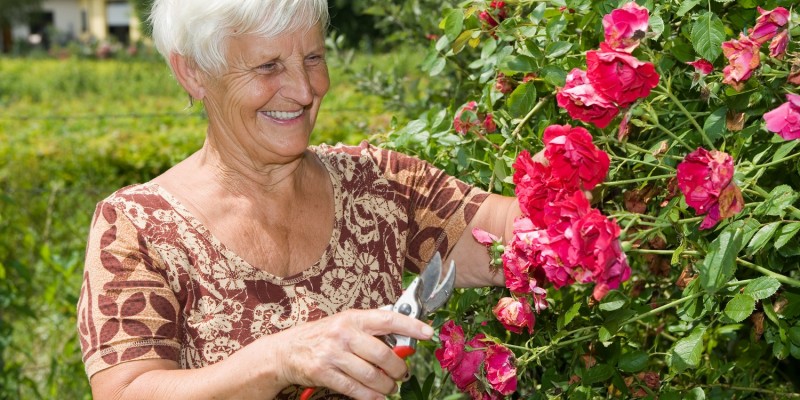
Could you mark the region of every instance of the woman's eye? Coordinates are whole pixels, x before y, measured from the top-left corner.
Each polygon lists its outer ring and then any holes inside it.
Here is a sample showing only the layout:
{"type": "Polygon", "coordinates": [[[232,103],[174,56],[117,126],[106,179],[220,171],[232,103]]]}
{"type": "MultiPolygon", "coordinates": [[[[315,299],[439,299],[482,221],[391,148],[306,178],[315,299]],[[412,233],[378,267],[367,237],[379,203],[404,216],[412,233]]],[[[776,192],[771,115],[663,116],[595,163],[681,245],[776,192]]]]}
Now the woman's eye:
{"type": "Polygon", "coordinates": [[[259,66],[258,69],[266,72],[270,72],[274,71],[278,68],[278,64],[273,62],[269,62],[271,63],[266,63],[259,66]]]}
{"type": "Polygon", "coordinates": [[[324,56],[320,55],[311,55],[306,58],[306,62],[311,65],[316,65],[321,63],[325,61],[325,60],[324,56]]]}

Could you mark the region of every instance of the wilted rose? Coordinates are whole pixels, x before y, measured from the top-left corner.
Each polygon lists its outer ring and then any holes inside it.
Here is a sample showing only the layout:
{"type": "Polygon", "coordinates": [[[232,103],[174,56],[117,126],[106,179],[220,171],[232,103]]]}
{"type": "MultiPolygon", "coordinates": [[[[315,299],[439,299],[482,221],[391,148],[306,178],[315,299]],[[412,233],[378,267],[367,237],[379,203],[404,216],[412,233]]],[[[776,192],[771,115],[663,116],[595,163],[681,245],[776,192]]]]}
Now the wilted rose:
{"type": "Polygon", "coordinates": [[[604,29],[605,41],[611,49],[618,51],[629,53],[636,48],[648,29],[649,15],[647,8],[640,6],[634,2],[630,2],[604,16],[602,22],[604,29]]]}
{"type": "Polygon", "coordinates": [[[775,58],[782,59],[786,51],[788,44],[788,30],[784,30],[775,36],[770,43],[769,48],[770,52],[770,56],[775,58]]]}
{"type": "Polygon", "coordinates": [[[486,133],[493,133],[497,131],[497,127],[495,121],[494,123],[493,115],[489,113],[485,117],[482,123],[482,125],[486,133]]]}
{"type": "Polygon", "coordinates": [[[697,150],[687,155],[677,168],[677,177],[679,189],[685,195],[686,203],[696,211],[698,215],[707,215],[699,229],[708,229],[716,225],[720,218],[728,217],[741,211],[743,204],[740,193],[733,183],[734,166],[732,157],[726,153],[714,150],[708,151],[699,147],[697,150]]]}
{"type": "Polygon", "coordinates": [[[657,86],[660,77],[652,63],[640,61],[629,54],[612,50],[601,43],[601,51],[592,50],[587,52],[586,56],[587,66],[587,77],[592,86],[602,95],[611,100],[620,107],[627,107],[638,99],[649,96],[651,90],[657,86]]]}
{"type": "Polygon", "coordinates": [[[558,105],[566,110],[572,118],[585,122],[594,124],[599,128],[604,128],[614,119],[619,112],[618,108],[612,101],[598,93],[588,80],[585,71],[575,68],[567,75],[565,86],[558,91],[556,97],[558,105]]]}
{"type": "Polygon", "coordinates": [[[760,45],[772,39],[777,34],[779,30],[787,24],[789,17],[789,13],[787,9],[783,7],[777,7],[770,11],[765,10],[760,7],[756,7],[760,15],[757,19],[755,24],[749,35],[749,38],[760,45]]]}
{"type": "Polygon", "coordinates": [[[779,106],[775,109],[764,114],[763,118],[766,122],[766,128],[770,131],[776,133],[786,140],[800,139],[800,95],[792,94],[786,94],[787,102],[779,106]]]}
{"type": "Polygon", "coordinates": [[[723,82],[732,86],[737,90],[741,90],[745,81],[749,79],[753,71],[760,63],[760,54],[759,50],[760,44],[741,34],[738,40],[735,39],[722,43],[722,50],[729,63],[723,70],[723,82]]]}
{"type": "Polygon", "coordinates": [[[511,93],[514,89],[513,83],[505,74],[498,72],[495,81],[495,89],[504,94],[511,93]]]}
{"type": "Polygon", "coordinates": [[[522,332],[522,328],[527,328],[529,334],[533,334],[535,322],[535,317],[529,304],[525,297],[520,297],[516,299],[509,297],[505,297],[500,299],[496,306],[492,309],[494,314],[507,330],[518,334],[522,332]]]}

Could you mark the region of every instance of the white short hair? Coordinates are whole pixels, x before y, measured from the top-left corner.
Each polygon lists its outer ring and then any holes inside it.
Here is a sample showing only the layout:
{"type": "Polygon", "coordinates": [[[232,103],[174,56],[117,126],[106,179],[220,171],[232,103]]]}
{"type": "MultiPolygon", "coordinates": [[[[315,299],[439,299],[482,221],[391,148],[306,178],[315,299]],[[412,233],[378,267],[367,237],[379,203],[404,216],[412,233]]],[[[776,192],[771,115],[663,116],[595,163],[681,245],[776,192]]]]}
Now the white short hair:
{"type": "Polygon", "coordinates": [[[329,18],[327,0],[155,0],[149,18],[153,28],[152,36],[156,47],[161,54],[168,60],[171,53],[176,53],[192,60],[204,72],[215,75],[222,73],[226,67],[225,46],[225,39],[232,36],[253,34],[264,37],[274,37],[284,33],[307,29],[319,24],[324,31],[328,28],[329,18]]]}

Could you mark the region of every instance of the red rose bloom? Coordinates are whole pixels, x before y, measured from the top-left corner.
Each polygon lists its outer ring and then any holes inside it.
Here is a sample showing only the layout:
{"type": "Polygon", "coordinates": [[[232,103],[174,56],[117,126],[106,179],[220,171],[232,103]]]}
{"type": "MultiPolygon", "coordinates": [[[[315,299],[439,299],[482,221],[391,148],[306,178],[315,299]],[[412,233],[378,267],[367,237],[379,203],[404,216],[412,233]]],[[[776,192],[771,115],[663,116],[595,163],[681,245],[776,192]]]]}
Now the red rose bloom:
{"type": "Polygon", "coordinates": [[[607,98],[598,93],[588,80],[585,71],[575,68],[567,76],[565,86],[559,90],[556,96],[558,105],[566,110],[572,118],[588,123],[591,123],[602,129],[608,125],[616,116],[619,112],[619,108],[607,98]]]}
{"type": "Polygon", "coordinates": [[[629,54],[615,51],[601,43],[601,51],[588,51],[586,56],[587,64],[587,78],[596,91],[621,107],[627,107],[638,99],[647,97],[652,89],[657,86],[660,77],[652,63],[640,61],[629,54]]]}
{"type": "Polygon", "coordinates": [[[591,190],[605,179],[610,163],[608,155],[593,144],[591,134],[585,129],[581,127],[572,127],[568,125],[551,125],[546,128],[543,135],[543,140],[545,144],[545,157],[549,159],[552,175],[563,182],[576,182],[579,188],[586,190],[591,190]]]}
{"type": "Polygon", "coordinates": [[[720,219],[729,217],[741,211],[743,204],[741,193],[733,182],[734,169],[732,157],[726,153],[714,150],[710,152],[702,148],[698,148],[697,150],[687,155],[677,168],[677,178],[679,188],[685,197],[687,205],[695,209],[698,215],[706,215],[699,229],[708,229],[713,227],[720,219]]]}
{"type": "Polygon", "coordinates": [[[536,227],[544,227],[543,216],[543,205],[560,197],[564,191],[571,192],[578,189],[578,181],[563,181],[554,176],[550,166],[534,161],[528,152],[523,150],[518,156],[513,166],[515,170],[513,177],[515,185],[515,193],[524,216],[529,218],[536,227]]]}

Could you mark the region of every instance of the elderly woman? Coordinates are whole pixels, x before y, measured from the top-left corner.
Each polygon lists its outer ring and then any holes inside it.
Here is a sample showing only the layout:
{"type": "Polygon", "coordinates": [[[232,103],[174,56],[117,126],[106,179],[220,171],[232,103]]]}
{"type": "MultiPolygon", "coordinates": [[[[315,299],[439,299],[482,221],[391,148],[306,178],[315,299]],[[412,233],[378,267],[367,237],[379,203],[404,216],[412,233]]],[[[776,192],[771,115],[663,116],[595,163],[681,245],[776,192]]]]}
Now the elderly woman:
{"type": "Polygon", "coordinates": [[[502,284],[502,275],[490,273],[487,250],[470,236],[473,225],[507,238],[519,209],[515,200],[483,192],[449,176],[425,162],[363,143],[359,146],[308,146],[321,101],[330,87],[323,40],[328,20],[326,0],[156,0],[152,10],[153,38],[181,86],[205,107],[208,117],[207,137],[201,149],[152,181],[120,189],[97,205],[88,242],[78,325],[86,370],[96,399],[296,398],[303,387],[319,387],[314,398],[380,399],[396,390],[396,381],[407,375],[406,363],[376,336],[394,333],[425,340],[434,335],[430,326],[413,318],[377,308],[394,302],[401,292],[403,270],[420,271],[437,250],[458,265],[456,284],[461,287],[502,284]]]}

